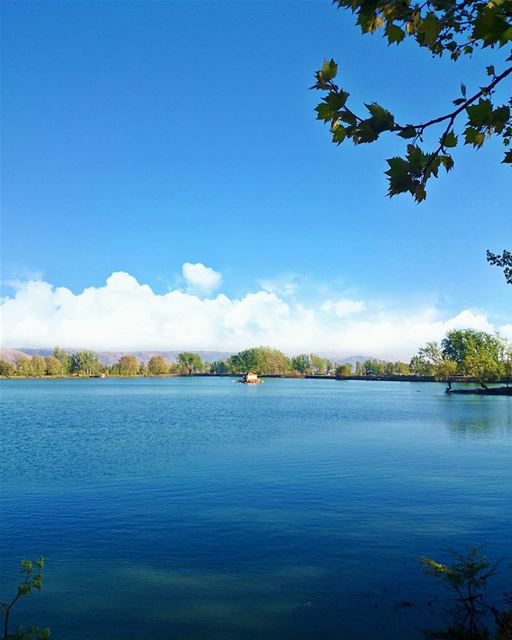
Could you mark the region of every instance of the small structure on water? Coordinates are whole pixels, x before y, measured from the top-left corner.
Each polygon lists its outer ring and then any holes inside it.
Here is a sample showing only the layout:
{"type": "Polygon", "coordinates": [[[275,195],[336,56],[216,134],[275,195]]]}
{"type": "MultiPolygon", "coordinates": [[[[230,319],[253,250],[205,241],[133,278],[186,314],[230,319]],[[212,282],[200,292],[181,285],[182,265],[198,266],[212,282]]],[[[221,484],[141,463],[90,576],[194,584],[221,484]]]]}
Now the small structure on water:
{"type": "Polygon", "coordinates": [[[240,383],[253,384],[259,384],[263,382],[263,381],[259,379],[257,374],[251,372],[247,372],[243,377],[236,381],[240,383]]]}

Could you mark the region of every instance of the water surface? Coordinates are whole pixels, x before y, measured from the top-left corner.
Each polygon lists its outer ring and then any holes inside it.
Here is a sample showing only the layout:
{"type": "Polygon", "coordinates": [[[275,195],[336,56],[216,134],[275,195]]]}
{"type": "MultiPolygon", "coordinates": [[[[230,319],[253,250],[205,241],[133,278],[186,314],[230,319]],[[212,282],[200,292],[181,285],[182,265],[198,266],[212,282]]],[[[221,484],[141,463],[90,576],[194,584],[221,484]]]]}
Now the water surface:
{"type": "MultiPolygon", "coordinates": [[[[427,604],[441,590],[420,572],[419,557],[425,555],[445,560],[444,548],[486,542],[489,557],[512,556],[512,398],[444,395],[442,385],[414,383],[267,379],[263,385],[235,385],[230,378],[168,378],[162,379],[2,380],[2,507],[1,568],[6,593],[13,586],[19,558],[46,556],[46,586],[16,609],[14,622],[52,627],[52,639],[103,640],[149,638],[153,640],[358,638],[421,639],[421,629],[439,623],[439,607],[427,604]]],[[[510,560],[494,583],[495,594],[510,586],[510,560]]]]}

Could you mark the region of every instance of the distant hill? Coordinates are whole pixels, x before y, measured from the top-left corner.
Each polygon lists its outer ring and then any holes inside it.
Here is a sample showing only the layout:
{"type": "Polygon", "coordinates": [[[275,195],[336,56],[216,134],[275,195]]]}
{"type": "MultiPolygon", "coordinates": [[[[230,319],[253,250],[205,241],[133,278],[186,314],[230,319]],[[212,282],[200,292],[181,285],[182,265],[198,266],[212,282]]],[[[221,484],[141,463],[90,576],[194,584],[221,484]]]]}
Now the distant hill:
{"type": "MultiPolygon", "coordinates": [[[[178,354],[184,350],[169,350],[163,351],[155,350],[147,351],[93,351],[97,356],[102,364],[109,365],[116,363],[124,355],[134,355],[143,363],[148,363],[153,356],[162,356],[169,362],[175,362],[178,354]]],[[[20,356],[31,357],[35,355],[48,356],[52,354],[54,348],[43,348],[37,349],[21,348],[17,349],[3,348],[0,351],[0,358],[9,362],[14,363],[20,356]]],[[[349,363],[353,365],[358,361],[364,361],[374,356],[366,355],[345,355],[338,352],[321,352],[317,354],[338,364],[345,363],[349,363]]],[[[196,353],[206,362],[212,362],[218,360],[223,360],[229,358],[234,352],[221,351],[191,350],[196,353]]],[[[70,354],[83,349],[77,348],[69,349],[63,349],[70,354]]]]}
{"type": "MultiPolygon", "coordinates": [[[[135,355],[142,363],[148,363],[153,356],[163,356],[167,361],[172,362],[176,361],[178,354],[184,350],[155,351],[93,351],[97,356],[102,364],[110,365],[116,363],[124,355],[135,355]]],[[[2,353],[7,352],[15,354],[19,356],[25,355],[30,357],[34,355],[48,356],[52,354],[54,348],[43,348],[37,349],[21,348],[16,350],[12,349],[1,349],[2,353]]],[[[233,353],[224,351],[195,351],[205,362],[211,362],[228,358],[233,353]]],[[[78,348],[66,349],[63,350],[70,354],[83,349],[78,348]]],[[[1,358],[10,362],[14,361],[0,355],[1,358]]]]}
{"type": "Polygon", "coordinates": [[[19,350],[7,348],[0,348],[0,359],[8,362],[12,364],[15,364],[17,360],[21,357],[31,357],[27,352],[19,350]]]}
{"type": "Polygon", "coordinates": [[[347,363],[354,366],[358,362],[363,362],[367,360],[376,357],[369,355],[346,355],[334,352],[320,352],[318,355],[331,361],[338,364],[343,364],[347,363]]]}

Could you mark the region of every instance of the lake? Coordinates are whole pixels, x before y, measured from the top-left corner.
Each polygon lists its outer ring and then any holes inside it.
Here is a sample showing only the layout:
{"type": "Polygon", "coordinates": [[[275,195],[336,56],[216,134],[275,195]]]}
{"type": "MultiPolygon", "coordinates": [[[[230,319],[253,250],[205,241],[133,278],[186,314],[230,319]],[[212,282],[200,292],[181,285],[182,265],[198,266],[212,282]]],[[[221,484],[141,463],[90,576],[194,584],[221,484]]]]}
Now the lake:
{"type": "Polygon", "coordinates": [[[12,613],[13,624],[50,626],[53,640],[108,640],[127,639],[176,640],[293,639],[420,639],[423,628],[435,626],[441,620],[440,587],[420,570],[421,555],[447,561],[446,548],[487,543],[486,554],[493,559],[509,556],[492,585],[491,596],[511,588],[512,533],[512,397],[447,396],[441,384],[318,380],[267,379],[263,385],[234,385],[231,378],[196,378],[55,380],[2,380],[2,507],[1,564],[3,600],[14,589],[19,560],[45,555],[45,588],[25,599],[12,613]]]}

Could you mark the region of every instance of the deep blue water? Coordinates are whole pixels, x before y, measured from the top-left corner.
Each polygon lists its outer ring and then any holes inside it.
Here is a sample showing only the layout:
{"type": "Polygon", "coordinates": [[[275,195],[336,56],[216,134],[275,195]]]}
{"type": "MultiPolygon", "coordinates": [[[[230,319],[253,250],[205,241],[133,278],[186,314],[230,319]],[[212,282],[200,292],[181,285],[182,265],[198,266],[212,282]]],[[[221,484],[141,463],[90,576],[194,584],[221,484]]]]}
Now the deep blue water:
{"type": "Polygon", "coordinates": [[[228,378],[170,378],[122,380],[1,380],[2,404],[1,472],[2,500],[1,572],[3,579],[1,600],[13,589],[20,558],[46,556],[45,588],[19,604],[12,622],[50,626],[54,640],[111,640],[148,638],[152,640],[247,639],[305,640],[314,638],[421,639],[421,630],[440,621],[440,606],[428,601],[443,591],[420,571],[420,555],[446,560],[444,548],[487,543],[486,554],[493,558],[509,556],[493,583],[492,596],[512,586],[512,397],[446,396],[441,384],[269,379],[262,386],[236,385],[228,378]]]}

